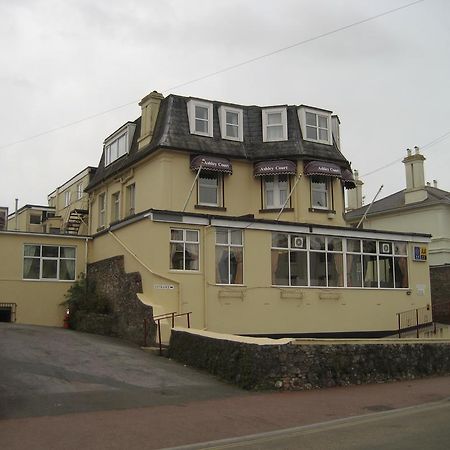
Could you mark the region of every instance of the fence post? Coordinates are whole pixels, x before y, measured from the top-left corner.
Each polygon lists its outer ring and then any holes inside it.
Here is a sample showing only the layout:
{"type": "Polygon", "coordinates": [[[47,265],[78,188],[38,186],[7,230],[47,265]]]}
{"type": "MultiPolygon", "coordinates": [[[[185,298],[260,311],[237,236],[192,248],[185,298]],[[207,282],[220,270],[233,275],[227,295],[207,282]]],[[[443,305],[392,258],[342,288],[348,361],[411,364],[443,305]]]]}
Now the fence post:
{"type": "Polygon", "coordinates": [[[398,337],[401,338],[401,320],[400,313],[397,313],[398,323],[398,337]]]}
{"type": "Polygon", "coordinates": [[[159,346],[159,351],[160,357],[162,354],[162,348],[161,331],[160,320],[158,320],[158,330],[159,346]]]}
{"type": "Polygon", "coordinates": [[[419,311],[420,310],[416,309],[416,337],[418,340],[419,336],[419,311]]]}

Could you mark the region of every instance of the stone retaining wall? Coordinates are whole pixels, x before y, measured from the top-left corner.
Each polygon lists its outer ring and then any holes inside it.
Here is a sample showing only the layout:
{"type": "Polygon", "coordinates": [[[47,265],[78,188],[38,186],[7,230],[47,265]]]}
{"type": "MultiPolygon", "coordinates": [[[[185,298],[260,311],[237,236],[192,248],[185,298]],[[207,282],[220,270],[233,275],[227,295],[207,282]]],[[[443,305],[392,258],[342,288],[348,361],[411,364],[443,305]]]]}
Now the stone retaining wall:
{"type": "Polygon", "coordinates": [[[397,341],[378,343],[340,343],[320,344],[312,342],[300,345],[289,339],[275,340],[238,337],[194,330],[175,328],[172,332],[169,349],[169,357],[194,367],[206,370],[222,379],[235,384],[245,389],[266,390],[270,389],[301,390],[355,384],[383,382],[450,373],[450,342],[397,341]]]}

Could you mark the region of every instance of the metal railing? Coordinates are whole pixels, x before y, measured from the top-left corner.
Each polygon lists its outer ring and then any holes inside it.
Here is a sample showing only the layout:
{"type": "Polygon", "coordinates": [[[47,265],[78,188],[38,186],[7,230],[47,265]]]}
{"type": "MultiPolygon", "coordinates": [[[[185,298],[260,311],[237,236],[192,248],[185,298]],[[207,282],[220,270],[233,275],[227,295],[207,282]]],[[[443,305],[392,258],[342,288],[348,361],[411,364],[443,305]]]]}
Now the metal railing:
{"type": "MultiPolygon", "coordinates": [[[[175,325],[175,318],[179,317],[186,316],[187,322],[187,327],[190,328],[190,316],[192,312],[179,313],[175,312],[170,312],[172,313],[167,313],[155,316],[150,320],[156,322],[157,327],[159,350],[159,354],[162,355],[162,350],[161,327],[161,321],[164,320],[171,319],[171,327],[173,328],[175,325]]],[[[148,331],[149,319],[144,319],[144,346],[147,346],[148,331]]]]}
{"type": "Polygon", "coordinates": [[[429,304],[427,306],[419,308],[407,310],[396,314],[397,316],[398,333],[398,337],[401,338],[402,332],[416,330],[416,337],[419,338],[419,329],[432,324],[432,309],[429,304]]]}

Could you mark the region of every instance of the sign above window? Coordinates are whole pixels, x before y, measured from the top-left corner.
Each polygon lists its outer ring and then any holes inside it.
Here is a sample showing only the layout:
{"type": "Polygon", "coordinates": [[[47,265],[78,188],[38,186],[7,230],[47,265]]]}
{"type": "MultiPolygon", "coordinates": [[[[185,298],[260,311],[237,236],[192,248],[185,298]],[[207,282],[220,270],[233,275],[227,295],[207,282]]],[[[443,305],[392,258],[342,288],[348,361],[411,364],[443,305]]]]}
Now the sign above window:
{"type": "Polygon", "coordinates": [[[218,157],[201,155],[197,155],[191,159],[190,168],[193,170],[199,170],[200,168],[203,170],[222,172],[232,174],[232,166],[231,162],[227,159],[218,157]]]}
{"type": "Polygon", "coordinates": [[[304,170],[304,174],[307,176],[316,176],[314,175],[323,176],[335,177],[342,178],[342,173],[341,168],[337,165],[333,163],[329,162],[317,161],[310,161],[305,165],[304,170]]]}
{"type": "Polygon", "coordinates": [[[265,176],[285,174],[290,175],[296,175],[296,163],[292,161],[286,160],[278,160],[276,161],[266,161],[255,163],[254,168],[254,176],[265,176]]]}

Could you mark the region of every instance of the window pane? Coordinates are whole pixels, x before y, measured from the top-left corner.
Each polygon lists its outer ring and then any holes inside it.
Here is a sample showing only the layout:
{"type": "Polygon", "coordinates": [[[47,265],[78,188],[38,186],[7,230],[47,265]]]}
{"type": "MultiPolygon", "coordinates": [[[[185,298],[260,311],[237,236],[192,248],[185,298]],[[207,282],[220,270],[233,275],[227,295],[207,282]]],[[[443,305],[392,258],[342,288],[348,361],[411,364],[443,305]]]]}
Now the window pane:
{"type": "Polygon", "coordinates": [[[122,135],[118,140],[118,155],[119,157],[125,154],[126,152],[126,135],[122,135]]]}
{"type": "Polygon", "coordinates": [[[199,269],[198,250],[198,244],[186,244],[185,251],[185,270],[197,270],[199,269]]]}
{"type": "Polygon", "coordinates": [[[291,235],[291,248],[296,249],[306,249],[306,236],[302,235],[291,235]]]}
{"type": "Polygon", "coordinates": [[[186,241],[189,242],[193,242],[197,243],[198,241],[198,231],[188,230],[186,230],[186,241]]]}
{"type": "Polygon", "coordinates": [[[57,269],[58,261],[56,260],[49,260],[43,259],[42,262],[42,278],[51,279],[56,279],[57,277],[57,269]]]}
{"type": "Polygon", "coordinates": [[[328,253],[327,257],[328,267],[328,286],[333,287],[340,287],[344,285],[343,282],[344,277],[343,268],[343,255],[340,253],[328,253]]]}
{"type": "Polygon", "coordinates": [[[325,192],[315,191],[313,191],[312,196],[312,203],[313,207],[327,208],[327,196],[325,192]]]}
{"type": "Polygon", "coordinates": [[[310,236],[310,248],[314,250],[325,250],[325,237],[323,236],[310,236]]]}
{"type": "Polygon", "coordinates": [[[310,268],[311,286],[326,286],[326,254],[321,252],[310,252],[310,268]]]}
{"type": "Polygon", "coordinates": [[[24,256],[40,256],[40,253],[41,247],[37,245],[25,245],[24,248],[24,256]]]}
{"type": "Polygon", "coordinates": [[[361,251],[361,241],[358,239],[347,239],[347,251],[350,252],[356,252],[360,253],[361,251]]]}
{"type": "Polygon", "coordinates": [[[75,261],[73,260],[61,260],[60,263],[60,272],[59,279],[62,280],[74,280],[75,278],[75,261]]]}
{"type": "Polygon", "coordinates": [[[60,254],[61,258],[75,258],[75,248],[73,247],[61,247],[60,250],[60,254]]]}
{"type": "Polygon", "coordinates": [[[407,254],[407,244],[404,242],[395,242],[394,245],[394,251],[396,255],[401,255],[406,256],[407,254]]]}
{"type": "Polygon", "coordinates": [[[40,277],[40,259],[34,258],[24,258],[23,274],[23,278],[26,279],[39,279],[40,277]]]}
{"type": "Polygon", "coordinates": [[[229,252],[228,247],[216,246],[216,283],[223,284],[229,284],[229,252]]]}
{"type": "Polygon", "coordinates": [[[394,260],[395,282],[395,288],[408,288],[408,275],[407,258],[400,258],[396,257],[394,260]]]}
{"type": "Polygon", "coordinates": [[[379,245],[379,252],[382,254],[392,254],[392,243],[388,242],[380,242],[379,245]]]}
{"type": "Polygon", "coordinates": [[[280,250],[272,250],[272,284],[276,285],[289,286],[289,270],[288,251],[280,250]]]}
{"type": "Polygon", "coordinates": [[[328,131],[325,129],[319,129],[319,140],[328,141],[328,131]]]}
{"type": "Polygon", "coordinates": [[[270,125],[277,125],[282,123],[282,114],[280,113],[268,113],[267,116],[267,124],[270,125]]]}
{"type": "Polygon", "coordinates": [[[274,192],[271,190],[267,190],[266,193],[266,206],[269,207],[274,207],[274,192]]]}
{"type": "Polygon", "coordinates": [[[58,257],[58,246],[42,246],[42,256],[47,257],[58,257]]]}
{"type": "Polygon", "coordinates": [[[231,244],[238,245],[242,245],[242,231],[240,230],[232,230],[230,231],[231,237],[231,244]]]}
{"type": "Polygon", "coordinates": [[[226,136],[231,137],[237,138],[239,137],[238,128],[237,126],[231,125],[226,125],[226,136]]]}
{"type": "Polygon", "coordinates": [[[217,188],[215,187],[211,188],[211,187],[200,186],[199,195],[199,203],[201,204],[214,205],[218,205],[217,196],[217,188]]]}
{"type": "Polygon", "coordinates": [[[283,128],[280,124],[275,126],[271,126],[267,127],[267,138],[269,141],[276,140],[281,140],[283,137],[283,128]]]}
{"type": "Polygon", "coordinates": [[[175,243],[171,243],[170,246],[170,268],[172,269],[179,270],[183,270],[183,259],[184,255],[183,248],[184,248],[183,244],[175,243]]]}
{"type": "Polygon", "coordinates": [[[280,189],[279,194],[280,199],[279,204],[280,207],[284,206],[285,203],[287,199],[287,194],[288,196],[287,190],[281,190],[280,189]]]}
{"type": "Polygon", "coordinates": [[[342,251],[342,239],[340,238],[333,238],[329,237],[328,240],[328,250],[331,251],[342,251]]]}
{"type": "Polygon", "coordinates": [[[307,252],[303,251],[293,251],[290,253],[291,271],[291,286],[307,286],[308,282],[307,279],[307,252]]]}
{"type": "Polygon", "coordinates": [[[326,116],[318,115],[318,126],[321,128],[328,128],[328,121],[326,116]]]}
{"type": "Polygon", "coordinates": [[[316,114],[308,112],[305,113],[306,117],[306,123],[307,125],[316,126],[316,114]]]}
{"type": "Polygon", "coordinates": [[[364,280],[364,287],[378,287],[377,261],[376,255],[363,255],[364,280]]]}
{"type": "Polygon", "coordinates": [[[347,287],[362,287],[362,276],[361,255],[355,255],[347,254],[347,287]]]}
{"type": "Polygon", "coordinates": [[[243,249],[240,247],[232,247],[230,253],[230,284],[243,284],[243,249]]]}
{"type": "Polygon", "coordinates": [[[41,217],[40,215],[32,214],[30,216],[29,222],[30,220],[30,224],[40,224],[41,222],[41,217]]]}
{"type": "Polygon", "coordinates": [[[195,129],[197,132],[204,133],[208,133],[208,122],[203,120],[197,119],[195,121],[195,129]]]}
{"type": "Polygon", "coordinates": [[[380,288],[394,288],[393,267],[393,258],[389,256],[380,256],[379,261],[380,286],[380,288]]]}
{"type": "Polygon", "coordinates": [[[272,246],[274,247],[278,247],[287,248],[288,246],[288,234],[284,233],[272,233],[272,246]]]}
{"type": "Polygon", "coordinates": [[[208,120],[208,108],[200,106],[195,106],[195,118],[198,119],[208,120]]]}
{"type": "Polygon", "coordinates": [[[376,253],[376,241],[368,240],[363,240],[363,252],[366,253],[376,253]]]}
{"type": "Polygon", "coordinates": [[[182,241],[183,239],[183,230],[176,229],[172,229],[171,232],[171,240],[182,241]]]}
{"type": "Polygon", "coordinates": [[[228,244],[228,230],[222,230],[218,229],[217,231],[216,229],[216,243],[221,244],[228,244]]]}
{"type": "Polygon", "coordinates": [[[306,136],[308,139],[312,139],[317,140],[317,129],[312,127],[307,126],[306,129],[306,136]]]}
{"type": "Polygon", "coordinates": [[[226,122],[227,124],[238,125],[238,120],[239,116],[238,113],[226,111],[226,122]]]}

